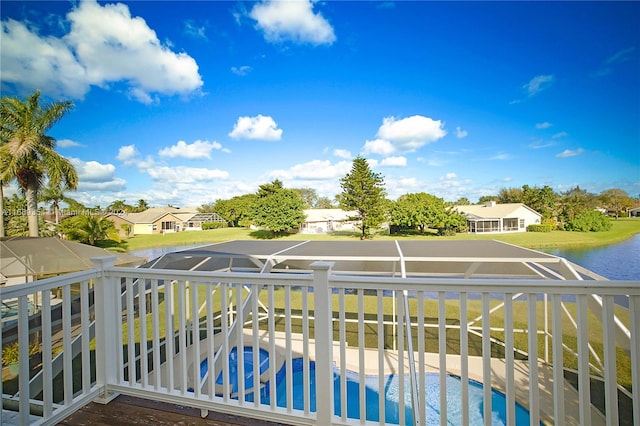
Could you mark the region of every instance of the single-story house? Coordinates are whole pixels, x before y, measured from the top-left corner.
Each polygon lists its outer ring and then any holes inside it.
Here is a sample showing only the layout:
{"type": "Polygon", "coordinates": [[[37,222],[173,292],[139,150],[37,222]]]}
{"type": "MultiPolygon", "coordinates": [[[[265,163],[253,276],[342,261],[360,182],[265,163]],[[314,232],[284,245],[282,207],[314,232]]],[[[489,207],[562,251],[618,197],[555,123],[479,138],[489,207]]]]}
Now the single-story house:
{"type": "Polygon", "coordinates": [[[485,204],[477,205],[463,205],[455,206],[454,209],[467,217],[468,233],[496,233],[519,232],[526,232],[527,226],[534,224],[540,224],[543,216],[523,203],[516,203],[498,204],[492,201],[485,204]]]}
{"type": "Polygon", "coordinates": [[[128,237],[143,234],[161,234],[170,233],[188,230],[201,230],[203,222],[225,222],[224,219],[215,213],[199,213],[195,207],[185,208],[180,209],[175,207],[163,207],[159,208],[150,208],[142,212],[136,213],[112,213],[106,216],[110,220],[116,225],[121,237],[128,237]]]}
{"type": "Polygon", "coordinates": [[[630,208],[628,211],[629,217],[640,217],[640,206],[638,207],[630,208]]]}
{"type": "Polygon", "coordinates": [[[358,220],[354,219],[357,215],[357,211],[345,211],[341,209],[308,209],[303,211],[307,219],[300,226],[300,233],[305,234],[320,234],[329,233],[337,231],[352,231],[358,229],[358,220]]]}

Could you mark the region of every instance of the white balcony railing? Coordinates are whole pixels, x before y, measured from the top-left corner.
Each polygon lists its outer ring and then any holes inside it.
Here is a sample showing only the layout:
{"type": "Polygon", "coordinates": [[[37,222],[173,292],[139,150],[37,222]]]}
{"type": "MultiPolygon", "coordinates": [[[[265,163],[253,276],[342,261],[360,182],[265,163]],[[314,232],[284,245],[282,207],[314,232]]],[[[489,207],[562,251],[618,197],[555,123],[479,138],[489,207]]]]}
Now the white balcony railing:
{"type": "Polygon", "coordinates": [[[470,424],[475,414],[469,407],[475,381],[489,385],[481,387],[479,406],[484,410],[484,424],[490,424],[495,405],[494,389],[504,394],[505,424],[514,424],[521,405],[529,411],[530,424],[598,424],[617,425],[627,420],[640,426],[640,283],[636,281],[596,281],[362,277],[331,274],[331,263],[316,262],[308,273],[220,273],[114,267],[111,258],[98,258],[94,270],[1,289],[1,301],[17,300],[18,317],[3,325],[3,349],[17,341],[20,362],[17,376],[3,369],[3,424],[54,424],[94,399],[106,403],[120,393],[199,408],[292,424],[358,424],[386,422],[404,424],[470,424]],[[28,307],[35,302],[36,315],[28,307]]]}

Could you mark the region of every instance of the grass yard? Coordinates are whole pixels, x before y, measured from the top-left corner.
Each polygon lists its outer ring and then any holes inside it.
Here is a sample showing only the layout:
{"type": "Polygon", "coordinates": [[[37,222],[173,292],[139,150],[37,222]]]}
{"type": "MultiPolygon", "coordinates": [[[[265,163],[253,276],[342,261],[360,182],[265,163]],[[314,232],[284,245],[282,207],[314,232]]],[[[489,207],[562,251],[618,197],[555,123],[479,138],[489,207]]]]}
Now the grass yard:
{"type": "MultiPolygon", "coordinates": [[[[377,234],[373,236],[373,240],[401,240],[405,239],[434,241],[441,240],[497,240],[528,248],[539,249],[575,247],[593,247],[617,243],[632,237],[640,232],[640,218],[623,218],[612,220],[613,226],[610,231],[602,232],[581,232],[553,231],[549,233],[538,233],[532,232],[504,234],[460,234],[448,237],[430,235],[389,235],[377,234]]],[[[189,231],[159,235],[138,235],[116,244],[114,242],[102,244],[103,247],[122,252],[146,248],[199,244],[237,240],[262,240],[266,239],[299,240],[323,240],[334,241],[359,239],[359,233],[309,234],[299,234],[295,233],[274,237],[268,231],[256,231],[245,228],[223,228],[205,231],[189,231]]]]}

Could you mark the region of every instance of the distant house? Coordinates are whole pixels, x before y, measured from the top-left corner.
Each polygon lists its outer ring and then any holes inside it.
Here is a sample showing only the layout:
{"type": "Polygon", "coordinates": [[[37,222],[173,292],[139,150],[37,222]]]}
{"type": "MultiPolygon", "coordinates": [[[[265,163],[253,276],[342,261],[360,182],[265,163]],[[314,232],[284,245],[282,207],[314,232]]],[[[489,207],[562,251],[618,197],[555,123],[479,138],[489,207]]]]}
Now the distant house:
{"type": "Polygon", "coordinates": [[[630,208],[628,211],[629,217],[640,217],[640,207],[633,207],[635,208],[630,208]]]}
{"type": "Polygon", "coordinates": [[[455,206],[454,209],[467,217],[468,233],[496,233],[519,232],[526,232],[527,225],[540,224],[542,217],[539,213],[522,203],[518,203],[498,204],[494,202],[480,205],[465,205],[455,206]]]}
{"type": "Polygon", "coordinates": [[[350,231],[358,229],[358,221],[353,219],[358,213],[354,211],[345,211],[341,209],[308,209],[303,211],[306,217],[305,222],[300,225],[300,233],[305,234],[323,234],[338,231],[350,231]]]}
{"type": "Polygon", "coordinates": [[[172,207],[164,207],[160,208],[150,208],[142,212],[136,213],[114,213],[107,215],[107,218],[113,222],[119,232],[121,237],[127,237],[144,234],[161,234],[192,230],[202,230],[202,224],[206,222],[226,222],[224,219],[215,213],[199,213],[195,207],[180,208],[172,207]]]}

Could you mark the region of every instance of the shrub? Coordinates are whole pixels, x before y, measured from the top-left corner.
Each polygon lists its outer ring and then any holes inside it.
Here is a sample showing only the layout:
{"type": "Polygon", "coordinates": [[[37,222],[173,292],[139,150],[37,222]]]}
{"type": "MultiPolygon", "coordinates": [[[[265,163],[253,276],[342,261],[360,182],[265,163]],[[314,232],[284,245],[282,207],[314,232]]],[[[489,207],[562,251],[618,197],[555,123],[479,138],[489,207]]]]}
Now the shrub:
{"type": "Polygon", "coordinates": [[[528,225],[527,228],[526,227],[527,232],[551,232],[553,228],[553,225],[546,223],[548,224],[536,224],[528,225]]]}
{"type": "Polygon", "coordinates": [[[201,226],[202,230],[218,229],[222,228],[227,227],[227,223],[225,222],[203,222],[201,226]]]}
{"type": "Polygon", "coordinates": [[[585,210],[566,222],[565,226],[565,230],[571,231],[590,232],[609,231],[612,226],[611,220],[604,214],[595,210],[585,210]]]}

